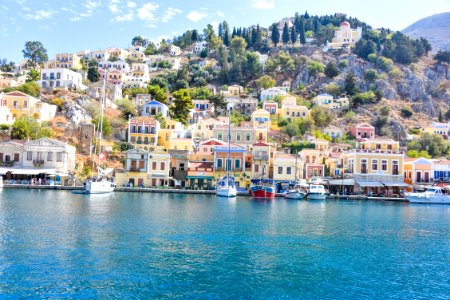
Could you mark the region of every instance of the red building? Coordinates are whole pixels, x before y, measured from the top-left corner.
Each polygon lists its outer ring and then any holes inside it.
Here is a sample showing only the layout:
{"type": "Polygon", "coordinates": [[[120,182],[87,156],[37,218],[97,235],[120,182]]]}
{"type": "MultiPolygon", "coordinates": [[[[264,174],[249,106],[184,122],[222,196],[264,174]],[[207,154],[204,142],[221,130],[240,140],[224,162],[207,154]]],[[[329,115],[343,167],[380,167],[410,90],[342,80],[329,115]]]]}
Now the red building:
{"type": "Polygon", "coordinates": [[[375,128],[371,125],[367,123],[361,123],[356,125],[350,129],[349,133],[353,136],[359,141],[363,140],[364,139],[371,139],[375,138],[375,128]]]}

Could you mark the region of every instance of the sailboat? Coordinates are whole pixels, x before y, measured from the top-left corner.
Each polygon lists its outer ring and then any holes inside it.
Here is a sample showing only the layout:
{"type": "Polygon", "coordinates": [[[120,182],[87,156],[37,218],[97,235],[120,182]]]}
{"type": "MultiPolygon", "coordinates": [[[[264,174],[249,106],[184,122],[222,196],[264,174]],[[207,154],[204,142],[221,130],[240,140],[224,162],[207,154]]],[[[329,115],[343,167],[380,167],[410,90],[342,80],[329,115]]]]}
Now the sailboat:
{"type": "Polygon", "coordinates": [[[100,102],[100,122],[98,128],[99,135],[98,144],[98,154],[97,173],[97,177],[95,178],[88,179],[85,184],[85,192],[88,194],[101,194],[110,193],[114,191],[115,187],[115,183],[111,181],[106,178],[104,170],[100,167],[101,157],[102,156],[101,151],[102,131],[103,125],[104,111],[104,107],[106,99],[106,79],[107,75],[105,70],[102,95],[100,102]]]}
{"type": "Polygon", "coordinates": [[[295,164],[295,181],[293,187],[286,192],[284,196],[288,199],[301,199],[305,198],[307,193],[303,190],[309,186],[303,181],[298,182],[297,173],[298,168],[297,167],[297,163],[298,155],[296,155],[295,164]]]}
{"type": "Polygon", "coordinates": [[[231,161],[230,157],[231,139],[231,132],[230,115],[230,111],[228,114],[228,150],[226,163],[226,167],[227,175],[221,178],[217,185],[216,190],[216,194],[217,196],[226,197],[236,197],[237,193],[237,191],[235,185],[234,177],[230,176],[231,161]]]}

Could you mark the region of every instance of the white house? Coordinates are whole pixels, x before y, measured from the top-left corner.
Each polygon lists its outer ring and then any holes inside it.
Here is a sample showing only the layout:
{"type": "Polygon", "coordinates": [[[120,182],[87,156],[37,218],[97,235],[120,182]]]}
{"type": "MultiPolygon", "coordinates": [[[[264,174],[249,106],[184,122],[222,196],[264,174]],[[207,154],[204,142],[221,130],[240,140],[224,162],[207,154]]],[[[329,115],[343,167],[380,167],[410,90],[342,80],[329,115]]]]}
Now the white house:
{"type": "Polygon", "coordinates": [[[193,49],[193,53],[198,55],[199,54],[205,49],[206,49],[208,45],[206,41],[200,41],[196,42],[193,49]]]}
{"type": "Polygon", "coordinates": [[[10,141],[6,142],[0,143],[0,164],[4,166],[18,166],[22,165],[22,158],[24,147],[24,145],[16,142],[10,141]]]}
{"type": "MultiPolygon", "coordinates": [[[[14,119],[13,115],[7,106],[1,106],[0,104],[0,125],[2,124],[11,125],[14,121],[14,119]]],[[[1,94],[0,96],[1,98],[1,94]]],[[[1,99],[0,101],[1,103],[1,99]]]]}
{"type": "Polygon", "coordinates": [[[71,89],[84,90],[87,88],[82,82],[82,75],[69,69],[63,68],[53,68],[49,69],[41,69],[41,79],[39,82],[40,86],[45,89],[71,89]]]}
{"type": "Polygon", "coordinates": [[[42,139],[35,140],[25,143],[23,151],[23,167],[46,169],[54,169],[55,173],[63,175],[66,175],[70,172],[74,171],[75,167],[75,147],[71,145],[55,140],[48,138],[40,138],[42,139]]]}
{"type": "Polygon", "coordinates": [[[161,112],[162,116],[168,118],[169,116],[169,110],[168,106],[159,102],[155,100],[145,103],[142,107],[142,111],[141,115],[144,116],[154,116],[161,112]]]}
{"type": "Polygon", "coordinates": [[[181,51],[180,47],[176,46],[172,44],[169,48],[169,52],[171,56],[176,56],[181,55],[181,51]]]}
{"type": "Polygon", "coordinates": [[[352,29],[349,22],[344,21],[340,25],[339,29],[335,31],[334,37],[331,42],[327,41],[327,43],[324,48],[324,51],[339,49],[349,49],[355,46],[355,43],[361,39],[362,35],[362,27],[357,27],[356,29],[352,29]]]}
{"type": "Polygon", "coordinates": [[[287,96],[288,94],[288,93],[278,88],[277,88],[273,87],[275,88],[270,88],[261,90],[260,100],[263,101],[272,100],[277,96],[287,96]]]}

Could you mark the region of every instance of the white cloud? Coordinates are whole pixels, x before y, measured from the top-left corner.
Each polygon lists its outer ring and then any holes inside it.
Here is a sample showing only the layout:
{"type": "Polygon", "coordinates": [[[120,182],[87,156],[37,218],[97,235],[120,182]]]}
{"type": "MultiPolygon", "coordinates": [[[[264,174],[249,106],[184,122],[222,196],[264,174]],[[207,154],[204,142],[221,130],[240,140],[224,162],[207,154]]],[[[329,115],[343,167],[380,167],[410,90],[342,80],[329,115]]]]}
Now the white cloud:
{"type": "Polygon", "coordinates": [[[25,14],[24,17],[26,19],[40,21],[38,20],[48,19],[52,17],[56,12],[52,10],[39,10],[31,14],[25,14]]]}
{"type": "Polygon", "coordinates": [[[251,7],[262,10],[271,9],[275,8],[275,1],[273,0],[252,0],[250,6],[251,7]]]}
{"type": "Polygon", "coordinates": [[[194,10],[195,11],[192,11],[186,16],[189,20],[193,22],[197,22],[207,17],[208,15],[205,10],[198,11],[194,10]]]}
{"type": "Polygon", "coordinates": [[[216,12],[217,16],[222,17],[226,16],[225,15],[222,11],[218,11],[216,12]]]}
{"type": "Polygon", "coordinates": [[[108,7],[111,12],[113,13],[117,13],[119,12],[119,8],[118,8],[117,4],[110,4],[108,7]]]}
{"type": "Polygon", "coordinates": [[[133,8],[137,6],[136,2],[129,1],[127,4],[128,9],[129,8],[133,8]]]}
{"type": "Polygon", "coordinates": [[[127,12],[129,13],[120,16],[116,16],[114,19],[114,21],[119,22],[127,22],[132,21],[134,16],[133,12],[127,12]]]}
{"type": "Polygon", "coordinates": [[[85,2],[84,6],[89,10],[93,10],[100,6],[101,6],[101,2],[97,1],[89,0],[85,2]]]}
{"type": "Polygon", "coordinates": [[[74,16],[76,17],[71,17],[69,20],[73,22],[77,22],[81,20],[83,18],[79,16],[74,16]]]}
{"type": "Polygon", "coordinates": [[[145,4],[142,7],[137,10],[137,16],[142,20],[144,20],[150,22],[156,21],[155,11],[159,8],[159,4],[149,2],[145,4]]]}
{"type": "Polygon", "coordinates": [[[167,23],[168,22],[176,15],[182,13],[182,10],[175,8],[170,7],[165,10],[163,16],[162,14],[161,20],[163,23],[167,23]]]}

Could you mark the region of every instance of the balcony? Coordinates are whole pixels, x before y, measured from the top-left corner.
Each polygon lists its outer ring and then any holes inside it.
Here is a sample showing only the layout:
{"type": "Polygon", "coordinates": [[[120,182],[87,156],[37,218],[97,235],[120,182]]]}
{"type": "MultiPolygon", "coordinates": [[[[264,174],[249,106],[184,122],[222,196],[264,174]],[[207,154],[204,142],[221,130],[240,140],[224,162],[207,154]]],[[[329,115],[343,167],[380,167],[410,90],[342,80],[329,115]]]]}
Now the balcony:
{"type": "Polygon", "coordinates": [[[146,172],[145,168],[134,167],[130,167],[128,171],[131,172],[146,172]]]}
{"type": "Polygon", "coordinates": [[[257,154],[253,156],[253,160],[269,160],[269,156],[267,155],[257,154]]]}
{"type": "Polygon", "coordinates": [[[38,167],[44,165],[44,160],[33,160],[33,165],[38,167]]]}
{"type": "Polygon", "coordinates": [[[185,170],[174,170],[172,175],[174,179],[179,180],[185,180],[187,175],[187,171],[185,170]]]}

